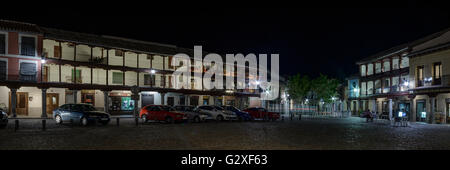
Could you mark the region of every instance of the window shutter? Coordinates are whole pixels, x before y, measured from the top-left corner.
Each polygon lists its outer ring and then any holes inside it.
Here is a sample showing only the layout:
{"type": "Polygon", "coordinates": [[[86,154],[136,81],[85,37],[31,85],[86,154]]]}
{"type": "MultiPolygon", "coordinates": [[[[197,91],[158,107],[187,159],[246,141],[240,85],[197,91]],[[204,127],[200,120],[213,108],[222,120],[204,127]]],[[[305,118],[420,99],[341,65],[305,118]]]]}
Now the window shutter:
{"type": "Polygon", "coordinates": [[[6,36],[4,34],[0,34],[0,54],[5,54],[6,52],[6,36]]]}
{"type": "Polygon", "coordinates": [[[6,80],[6,75],[7,77],[6,72],[6,63],[8,62],[4,61],[0,61],[0,80],[6,80]]]}

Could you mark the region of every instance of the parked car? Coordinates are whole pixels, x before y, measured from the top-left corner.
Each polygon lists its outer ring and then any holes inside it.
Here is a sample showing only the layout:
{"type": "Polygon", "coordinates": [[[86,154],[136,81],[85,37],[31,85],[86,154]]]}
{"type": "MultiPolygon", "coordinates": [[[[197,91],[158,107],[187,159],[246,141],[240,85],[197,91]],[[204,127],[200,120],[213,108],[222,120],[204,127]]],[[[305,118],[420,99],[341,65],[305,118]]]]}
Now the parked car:
{"type": "Polygon", "coordinates": [[[188,119],[189,120],[198,123],[198,122],[202,122],[206,120],[209,116],[208,114],[201,113],[195,110],[195,106],[185,106],[179,105],[174,107],[176,111],[182,112],[183,113],[187,115],[188,119]]]}
{"type": "Polygon", "coordinates": [[[233,106],[222,106],[224,109],[232,112],[236,115],[239,120],[243,120],[247,121],[252,119],[252,118],[248,112],[245,112],[240,110],[233,106]]]}
{"type": "Polygon", "coordinates": [[[88,125],[91,122],[99,122],[104,125],[107,125],[110,121],[110,115],[107,113],[102,111],[98,111],[90,104],[64,104],[58,108],[53,111],[53,117],[57,124],[61,124],[73,120],[74,123],[78,123],[84,126],[88,125]]]}
{"type": "Polygon", "coordinates": [[[8,114],[2,109],[0,109],[0,128],[3,128],[7,126],[8,120],[8,114]]]}
{"type": "Polygon", "coordinates": [[[236,115],[233,112],[224,110],[222,107],[217,106],[213,106],[203,105],[204,106],[199,106],[195,109],[200,113],[206,114],[210,115],[210,119],[216,120],[218,121],[229,120],[233,120],[237,119],[236,115]]]}
{"type": "Polygon", "coordinates": [[[140,111],[139,118],[140,116],[145,123],[149,120],[161,121],[165,121],[167,123],[171,123],[175,122],[184,121],[188,119],[187,115],[181,112],[175,110],[173,107],[165,105],[148,105],[143,107],[140,111]]]}
{"type": "Polygon", "coordinates": [[[250,108],[244,109],[243,111],[247,112],[251,115],[252,119],[256,119],[271,120],[276,120],[280,118],[280,114],[275,112],[269,112],[264,108],[256,107],[252,107],[250,108]]]}

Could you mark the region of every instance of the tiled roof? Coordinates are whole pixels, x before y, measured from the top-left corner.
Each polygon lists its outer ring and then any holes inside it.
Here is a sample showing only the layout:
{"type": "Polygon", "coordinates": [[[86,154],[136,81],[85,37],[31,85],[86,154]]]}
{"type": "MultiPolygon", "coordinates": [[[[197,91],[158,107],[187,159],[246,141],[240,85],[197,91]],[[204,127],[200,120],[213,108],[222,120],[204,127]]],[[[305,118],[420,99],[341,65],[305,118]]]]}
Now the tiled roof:
{"type": "Polygon", "coordinates": [[[42,27],[44,33],[44,37],[57,40],[74,42],[77,43],[108,48],[114,48],[144,53],[149,53],[167,55],[173,55],[177,53],[177,47],[172,45],[168,45],[155,43],[136,40],[127,39],[118,37],[106,36],[90,34],[68,31],[50,28],[46,28],[42,27]]]}
{"type": "Polygon", "coordinates": [[[430,48],[425,46],[433,46],[440,43],[441,42],[447,40],[447,43],[448,42],[450,34],[449,35],[450,28],[446,29],[427,36],[423,38],[406,43],[399,45],[371,56],[370,56],[358,61],[357,64],[360,64],[371,61],[381,59],[385,57],[407,51],[410,52],[414,52],[420,49],[428,48],[430,48]],[[443,37],[447,37],[448,38],[443,38],[443,37]]]}
{"type": "Polygon", "coordinates": [[[34,24],[20,22],[14,21],[4,20],[0,20],[0,30],[11,31],[29,32],[32,33],[42,33],[42,32],[38,26],[34,24]]]}

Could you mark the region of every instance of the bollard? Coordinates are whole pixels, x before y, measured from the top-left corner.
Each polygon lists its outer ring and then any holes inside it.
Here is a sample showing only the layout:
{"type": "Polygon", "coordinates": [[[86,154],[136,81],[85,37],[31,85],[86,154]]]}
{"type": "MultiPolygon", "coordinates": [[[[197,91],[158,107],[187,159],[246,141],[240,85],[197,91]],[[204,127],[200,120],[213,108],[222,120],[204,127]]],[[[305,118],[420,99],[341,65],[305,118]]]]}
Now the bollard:
{"type": "Polygon", "coordinates": [[[299,114],[299,120],[303,119],[302,118],[302,114],[299,114]]]}
{"type": "Polygon", "coordinates": [[[72,128],[74,123],[73,119],[70,119],[70,125],[72,128]]]}
{"type": "Polygon", "coordinates": [[[42,121],[42,130],[45,131],[46,129],[46,120],[44,118],[42,121]]]}
{"type": "Polygon", "coordinates": [[[282,116],[281,119],[281,121],[284,121],[284,116],[282,116]]]}
{"type": "Polygon", "coordinates": [[[135,121],[136,128],[138,125],[138,118],[136,116],[135,121]]]}
{"type": "Polygon", "coordinates": [[[120,122],[120,117],[119,119],[117,116],[116,121],[117,126],[119,126],[120,122]]]}
{"type": "Polygon", "coordinates": [[[17,131],[19,127],[19,120],[16,119],[15,122],[15,131],[17,131]]]}

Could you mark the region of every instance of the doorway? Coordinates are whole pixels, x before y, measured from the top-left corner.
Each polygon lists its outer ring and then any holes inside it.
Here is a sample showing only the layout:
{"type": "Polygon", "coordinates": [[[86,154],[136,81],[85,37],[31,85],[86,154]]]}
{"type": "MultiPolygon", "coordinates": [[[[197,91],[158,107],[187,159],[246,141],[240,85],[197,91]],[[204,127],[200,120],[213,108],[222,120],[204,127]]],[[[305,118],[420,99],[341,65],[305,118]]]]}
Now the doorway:
{"type": "Polygon", "coordinates": [[[142,93],[141,96],[142,94],[141,107],[143,107],[149,105],[153,105],[154,103],[154,95],[152,94],[142,93]]]}
{"type": "Polygon", "coordinates": [[[426,104],[425,100],[418,100],[416,106],[417,104],[416,109],[417,107],[416,112],[416,121],[419,122],[426,122],[427,118],[426,108],[426,104]]]}
{"type": "Polygon", "coordinates": [[[53,110],[54,110],[59,107],[59,94],[57,93],[47,93],[46,96],[46,113],[48,114],[52,114],[53,110]]]}
{"type": "MultiPolygon", "coordinates": [[[[16,108],[16,113],[17,115],[21,115],[28,116],[28,92],[16,92],[17,97],[16,108]]],[[[9,113],[11,113],[11,93],[9,93],[9,113]]]]}

